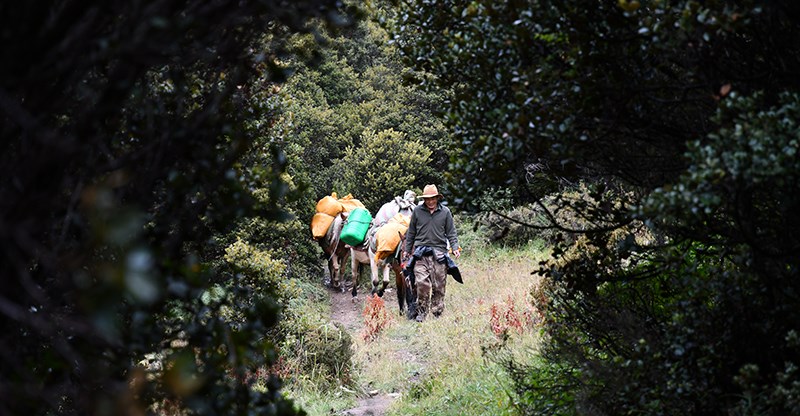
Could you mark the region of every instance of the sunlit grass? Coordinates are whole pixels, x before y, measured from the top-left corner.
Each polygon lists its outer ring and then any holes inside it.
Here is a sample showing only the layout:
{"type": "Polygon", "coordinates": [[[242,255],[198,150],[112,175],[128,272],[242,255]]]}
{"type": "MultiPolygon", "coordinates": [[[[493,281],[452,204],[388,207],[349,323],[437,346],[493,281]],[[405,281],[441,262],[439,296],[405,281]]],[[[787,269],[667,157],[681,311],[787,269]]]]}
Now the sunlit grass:
{"type": "MultiPolygon", "coordinates": [[[[516,415],[510,381],[501,367],[484,353],[484,349],[491,349],[502,343],[491,327],[492,305],[502,307],[511,299],[519,312],[531,307],[527,300],[531,287],[539,278],[531,274],[547,254],[543,244],[536,242],[517,248],[491,246],[467,233],[462,241],[466,249],[458,262],[464,279],[463,285],[448,277],[444,314],[439,318],[429,318],[424,324],[411,321],[398,314],[396,302],[386,302],[391,322],[373,339],[365,338],[358,332],[353,333],[354,385],[334,390],[315,387],[312,379],[291,385],[287,392],[309,415],[333,414],[355,406],[359,397],[367,397],[369,393],[398,395],[388,410],[388,415],[516,415]]],[[[529,324],[520,331],[509,330],[504,352],[517,357],[535,355],[539,343],[538,330],[529,324]]]]}
{"type": "MultiPolygon", "coordinates": [[[[459,263],[465,282],[462,286],[450,278],[447,285],[445,313],[438,319],[431,318],[421,324],[398,317],[393,325],[373,342],[358,340],[354,345],[360,382],[372,389],[403,394],[390,408],[389,414],[405,415],[418,414],[499,415],[516,413],[508,393],[509,381],[499,365],[484,356],[481,349],[495,346],[500,342],[489,326],[492,304],[502,304],[511,297],[520,308],[525,307],[529,290],[536,278],[531,273],[546,254],[541,244],[531,244],[526,247],[517,249],[481,247],[466,250],[459,263]]],[[[521,333],[511,332],[507,346],[514,355],[534,354],[538,341],[536,328],[528,327],[521,333]]]]}
{"type": "Polygon", "coordinates": [[[295,406],[301,409],[311,416],[318,415],[327,415],[340,410],[354,407],[356,403],[356,398],[354,394],[342,389],[332,392],[328,389],[320,389],[313,383],[296,383],[286,394],[295,401],[295,406]]]}

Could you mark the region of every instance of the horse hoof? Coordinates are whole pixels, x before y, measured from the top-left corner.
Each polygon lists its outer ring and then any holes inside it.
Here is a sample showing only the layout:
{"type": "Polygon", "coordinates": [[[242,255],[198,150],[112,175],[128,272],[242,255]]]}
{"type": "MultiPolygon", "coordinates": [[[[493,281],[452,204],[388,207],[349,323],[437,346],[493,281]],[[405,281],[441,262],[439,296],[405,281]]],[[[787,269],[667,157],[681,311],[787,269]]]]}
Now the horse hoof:
{"type": "Polygon", "coordinates": [[[384,293],[384,291],[385,290],[381,289],[377,291],[377,295],[380,297],[383,297],[384,293]]]}
{"type": "Polygon", "coordinates": [[[355,297],[357,296],[357,291],[356,287],[354,287],[351,292],[352,296],[355,297]]]}
{"type": "Polygon", "coordinates": [[[417,315],[416,306],[415,304],[408,304],[406,313],[407,319],[411,320],[415,319],[417,315]]]}

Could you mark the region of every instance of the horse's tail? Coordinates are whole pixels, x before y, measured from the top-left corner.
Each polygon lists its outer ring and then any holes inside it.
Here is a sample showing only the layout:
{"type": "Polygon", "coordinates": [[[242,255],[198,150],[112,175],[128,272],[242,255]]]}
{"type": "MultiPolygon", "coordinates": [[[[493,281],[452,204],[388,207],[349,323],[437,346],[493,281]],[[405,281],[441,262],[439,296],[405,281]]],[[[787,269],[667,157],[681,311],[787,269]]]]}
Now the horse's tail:
{"type": "Polygon", "coordinates": [[[330,262],[337,253],[340,240],[341,232],[341,225],[343,221],[339,220],[337,225],[337,220],[342,217],[340,213],[332,224],[329,230],[331,234],[330,243],[330,248],[331,252],[328,262],[330,262]]]}

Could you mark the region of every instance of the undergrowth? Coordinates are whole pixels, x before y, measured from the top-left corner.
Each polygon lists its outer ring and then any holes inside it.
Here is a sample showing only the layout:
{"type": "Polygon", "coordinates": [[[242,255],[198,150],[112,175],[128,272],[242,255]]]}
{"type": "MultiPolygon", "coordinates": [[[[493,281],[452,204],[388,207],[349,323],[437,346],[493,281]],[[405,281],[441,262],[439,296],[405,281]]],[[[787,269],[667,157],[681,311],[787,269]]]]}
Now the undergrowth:
{"type": "Polygon", "coordinates": [[[369,397],[368,392],[398,396],[388,410],[388,415],[518,415],[511,383],[498,358],[506,357],[497,351],[514,356],[538,355],[540,315],[537,308],[547,300],[530,295],[540,278],[530,274],[547,253],[543,242],[533,240],[523,245],[503,245],[490,242],[480,234],[480,227],[473,232],[467,218],[456,218],[460,242],[464,250],[458,262],[465,284],[459,284],[448,277],[444,312],[442,317],[419,323],[398,316],[396,304],[377,297],[366,297],[362,307],[363,325],[352,336],[352,385],[324,386],[310,379],[297,379],[288,386],[291,397],[311,415],[331,414],[355,406],[358,397],[369,397]]]}

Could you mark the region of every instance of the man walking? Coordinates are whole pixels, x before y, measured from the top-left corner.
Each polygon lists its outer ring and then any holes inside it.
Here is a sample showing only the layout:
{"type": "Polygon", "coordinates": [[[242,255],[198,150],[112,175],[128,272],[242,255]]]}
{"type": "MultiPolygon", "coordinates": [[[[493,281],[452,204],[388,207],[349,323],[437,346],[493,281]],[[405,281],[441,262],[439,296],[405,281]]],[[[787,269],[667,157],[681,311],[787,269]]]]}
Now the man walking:
{"type": "Polygon", "coordinates": [[[448,255],[448,244],[456,260],[460,255],[460,248],[452,214],[448,208],[441,204],[442,196],[435,185],[426,185],[421,196],[423,204],[419,205],[413,210],[406,236],[405,249],[405,258],[412,252],[414,259],[413,271],[416,281],[417,305],[417,321],[422,322],[429,311],[436,317],[440,316],[444,309],[444,300],[448,263],[452,262],[448,255]]]}

